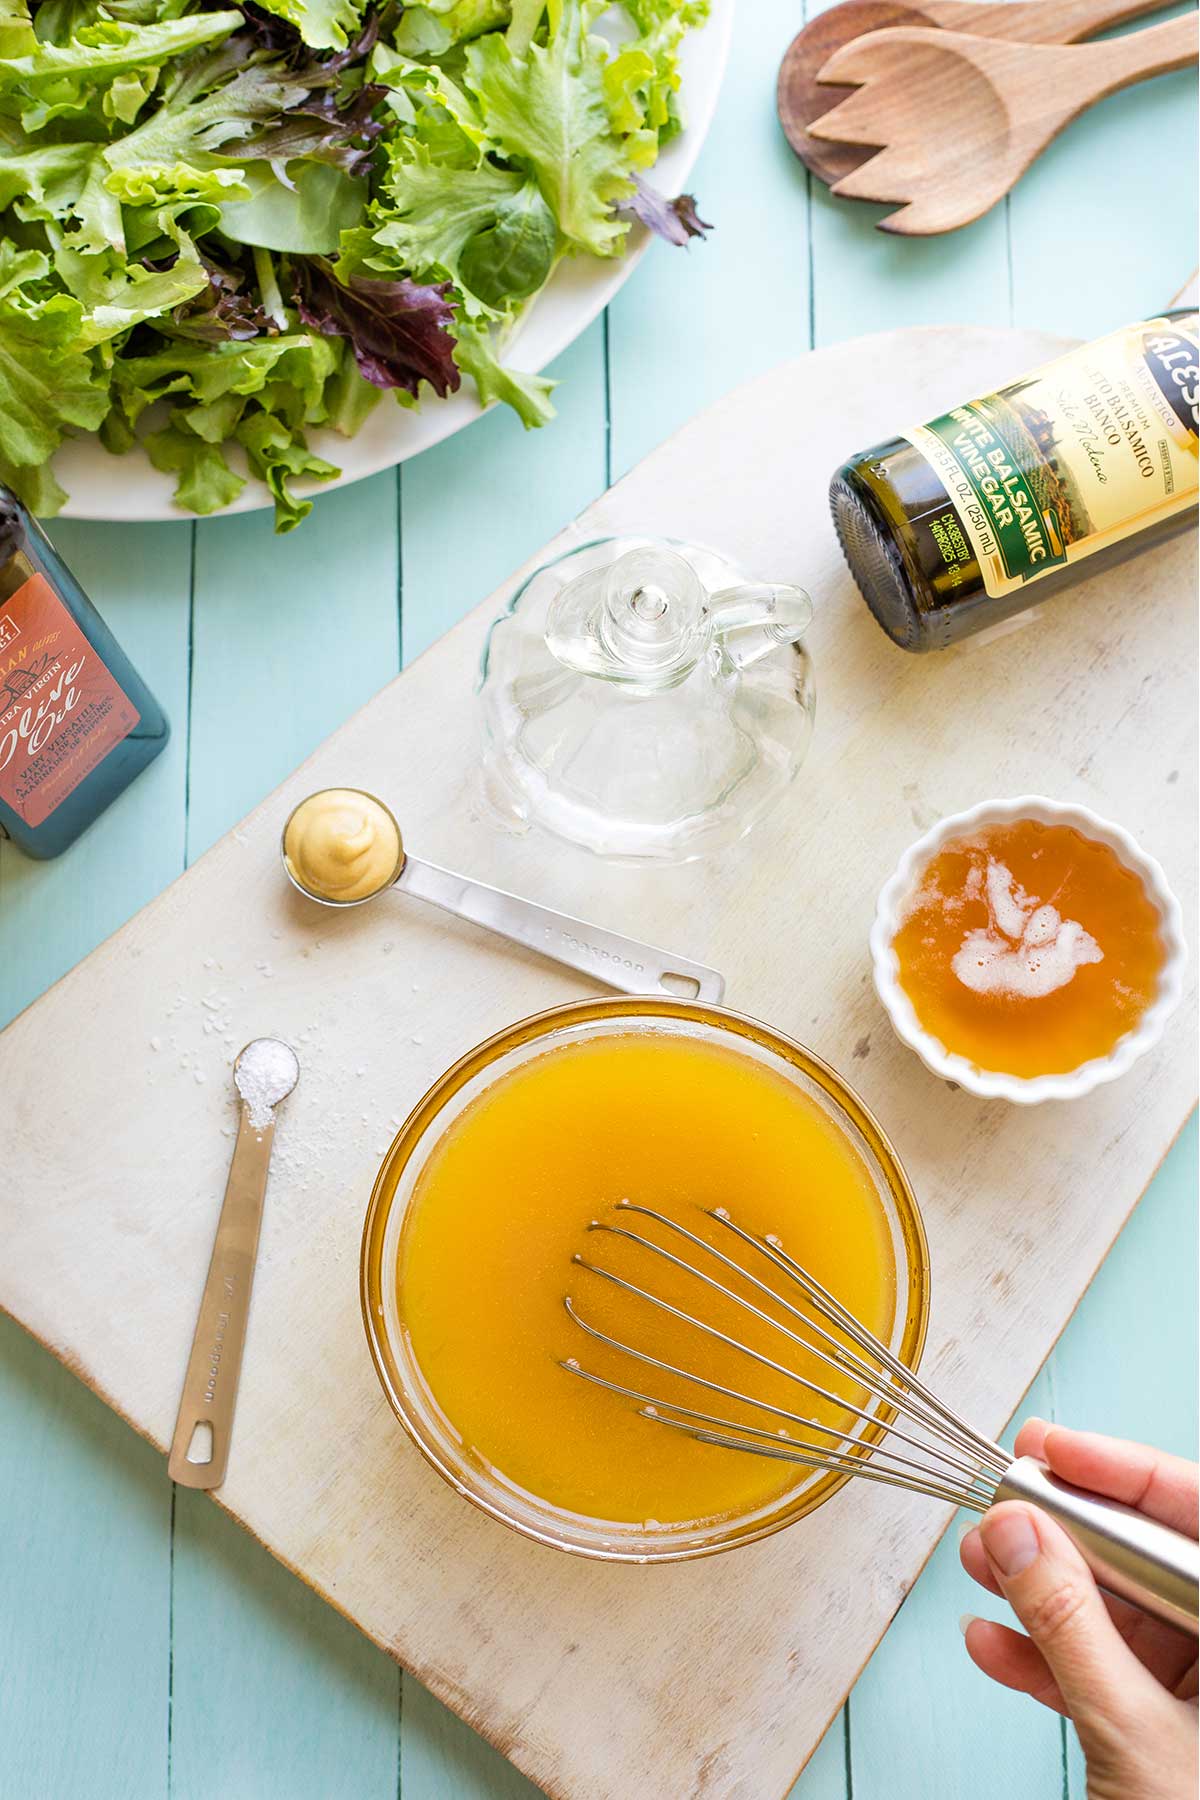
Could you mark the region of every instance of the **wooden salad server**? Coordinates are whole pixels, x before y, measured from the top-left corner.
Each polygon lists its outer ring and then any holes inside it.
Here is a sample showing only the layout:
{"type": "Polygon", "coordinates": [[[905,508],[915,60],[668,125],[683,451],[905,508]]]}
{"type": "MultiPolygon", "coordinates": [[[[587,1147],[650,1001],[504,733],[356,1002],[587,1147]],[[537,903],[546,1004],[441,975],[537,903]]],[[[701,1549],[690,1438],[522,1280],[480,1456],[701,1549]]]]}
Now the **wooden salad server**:
{"type": "Polygon", "coordinates": [[[810,127],[816,137],[878,148],[877,154],[833,185],[838,195],[900,206],[878,228],[899,235],[928,236],[958,228],[980,217],[1008,192],[1032,162],[1062,129],[1097,100],[1143,79],[1182,68],[1198,61],[1197,16],[1194,12],[1124,37],[1083,45],[1022,44],[936,29],[899,28],[874,32],[841,48],[820,71],[821,83],[852,84],[856,90],[810,127]]]}
{"type": "Polygon", "coordinates": [[[822,140],[811,135],[808,128],[844,96],[817,80],[819,73],[837,49],[870,32],[899,27],[932,27],[1024,42],[1069,43],[1095,34],[1106,28],[1161,9],[1168,0],[998,0],[914,0],[912,5],[896,0],[844,0],[811,19],[793,39],[782,60],[777,85],[777,107],[783,130],[794,152],[819,179],[831,186],[867,159],[872,152],[857,145],[822,140]]]}

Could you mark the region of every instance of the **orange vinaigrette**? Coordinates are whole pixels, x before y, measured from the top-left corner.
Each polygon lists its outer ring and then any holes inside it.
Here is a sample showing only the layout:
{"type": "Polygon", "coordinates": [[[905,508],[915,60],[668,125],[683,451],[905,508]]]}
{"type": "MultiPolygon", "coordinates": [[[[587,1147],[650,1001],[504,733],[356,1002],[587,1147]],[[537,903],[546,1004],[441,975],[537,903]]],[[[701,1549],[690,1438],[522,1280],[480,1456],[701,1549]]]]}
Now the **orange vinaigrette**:
{"type": "Polygon", "coordinates": [[[848,1414],[574,1265],[575,1252],[707,1317],[748,1344],[829,1384],[829,1372],[796,1352],[777,1332],[637,1246],[586,1228],[598,1216],[662,1237],[662,1229],[610,1209],[624,1196],[664,1212],[728,1250],[729,1234],[698,1209],[723,1205],[747,1228],[772,1234],[886,1341],[893,1325],[896,1281],[892,1242],[872,1176],[856,1146],[807,1093],[745,1054],[671,1033],[625,1032],[552,1050],[505,1075],[466,1109],[434,1148],[416,1184],[399,1251],[400,1315],[427,1389],[471,1454],[508,1482],[570,1513],[613,1522],[673,1526],[749,1513],[778,1499],[806,1476],[797,1466],[707,1446],[640,1416],[635,1404],[562,1369],[563,1358],[631,1387],[762,1425],[763,1415],[708,1394],[590,1340],[563,1310],[566,1293],[598,1328],[711,1378],[847,1429],[848,1414]]]}
{"type": "Polygon", "coordinates": [[[1112,849],[1068,826],[1020,820],[987,827],[944,846],[925,867],[893,941],[901,983],[924,1030],[981,1069],[1029,1078],[1072,1070],[1107,1054],[1138,1023],[1156,995],[1164,954],[1158,914],[1139,875],[1124,865],[1112,849]]]}

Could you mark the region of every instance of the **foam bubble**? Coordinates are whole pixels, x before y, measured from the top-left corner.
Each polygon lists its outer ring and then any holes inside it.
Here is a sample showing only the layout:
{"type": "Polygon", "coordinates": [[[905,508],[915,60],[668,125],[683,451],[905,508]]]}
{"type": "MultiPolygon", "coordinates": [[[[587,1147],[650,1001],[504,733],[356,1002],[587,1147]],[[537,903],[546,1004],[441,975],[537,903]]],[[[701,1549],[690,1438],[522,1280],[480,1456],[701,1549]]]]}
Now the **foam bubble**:
{"type": "Polygon", "coordinates": [[[1028,999],[1042,998],[1067,985],[1082,965],[1103,961],[1103,953],[1095,939],[1077,921],[1063,920],[1056,906],[1040,903],[1016,884],[1010,870],[1002,863],[989,857],[985,881],[989,915],[989,926],[968,932],[951,962],[955,977],[972,992],[1028,999]]]}

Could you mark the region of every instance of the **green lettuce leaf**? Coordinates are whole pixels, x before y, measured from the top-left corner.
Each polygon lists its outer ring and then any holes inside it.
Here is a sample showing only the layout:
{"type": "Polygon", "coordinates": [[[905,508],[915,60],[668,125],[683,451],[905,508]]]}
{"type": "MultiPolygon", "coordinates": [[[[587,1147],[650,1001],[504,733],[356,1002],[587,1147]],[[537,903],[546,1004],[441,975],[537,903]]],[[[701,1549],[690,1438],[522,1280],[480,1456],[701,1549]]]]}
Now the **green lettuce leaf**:
{"type": "Polygon", "coordinates": [[[548,397],[557,383],[550,379],[509,369],[500,363],[488,330],[461,318],[457,325],[457,339],[454,354],[459,367],[474,380],[481,404],[486,407],[498,401],[508,403],[518,415],[527,430],[542,426],[555,416],[555,410],[548,397]]]}
{"type": "MultiPolygon", "coordinates": [[[[87,25],[95,22],[98,16],[129,24],[144,25],[178,18],[192,9],[190,0],[38,0],[36,30],[39,41],[63,45],[68,43],[87,25]]],[[[0,0],[0,8],[5,4],[19,4],[21,0],[0,0]]]]}
{"type": "Polygon", "coordinates": [[[312,508],[312,500],[299,498],[291,492],[291,480],[303,477],[322,480],[332,479],[341,473],[337,467],[309,450],[301,434],[288,428],[280,419],[266,412],[258,411],[246,416],[238,427],[236,437],[245,449],[251,469],[267,485],[275,501],[275,528],[278,533],[290,531],[306,517],[312,508]]]}
{"type": "Polygon", "coordinates": [[[162,104],[139,127],[92,151],[87,176],[72,208],[82,249],[152,252],[154,232],[131,233],[131,215],[135,209],[150,209],[158,234],[178,243],[182,209],[211,204],[204,228],[217,222],[219,204],[248,193],[241,169],[215,153],[223,146],[247,135],[307,96],[309,89],[277,63],[256,56],[247,61],[244,46],[229,43],[214,52],[188,58],[174,78],[162,104]]]}
{"type": "Polygon", "coordinates": [[[67,220],[79,198],[94,154],[93,145],[86,143],[31,145],[8,121],[0,121],[0,210],[13,206],[24,221],[52,218],[67,220]]]}
{"type": "Polygon", "coordinates": [[[409,56],[441,55],[453,46],[508,22],[510,15],[510,0],[424,0],[423,4],[406,6],[392,35],[396,49],[409,56]]]}
{"type": "Polygon", "coordinates": [[[344,350],[339,366],[327,384],[323,396],[328,413],[327,425],[347,437],[355,435],[369,414],[381,400],[383,390],[363,377],[348,346],[339,344],[344,350]]]}
{"type": "Polygon", "coordinates": [[[11,59],[29,54],[35,49],[37,41],[26,0],[0,0],[0,57],[11,59]]]}
{"type": "Polygon", "coordinates": [[[173,426],[147,435],[142,441],[152,464],[161,471],[179,475],[173,497],[178,505],[199,515],[212,514],[231,504],[246,486],[245,480],[231,469],[219,448],[184,429],[173,426]]]}
{"type": "Polygon", "coordinates": [[[382,42],[374,46],[368,70],[369,80],[388,89],[390,110],[413,130],[410,136],[402,133],[391,146],[398,151],[415,138],[425,150],[430,160],[465,167],[477,168],[488,145],[488,135],[476,104],[443,67],[414,61],[398,53],[382,42]]]}
{"type": "Polygon", "coordinates": [[[189,59],[158,109],[131,132],[107,145],[100,155],[109,170],[130,167],[168,168],[180,164],[203,167],[207,158],[305,99],[310,86],[280,62],[264,60],[261,52],[247,60],[240,44],[230,44],[208,55],[189,59]]]}
{"type": "Polygon", "coordinates": [[[315,49],[343,49],[362,25],[363,9],[352,0],[260,0],[264,9],[294,26],[306,44],[315,49]]]}
{"type": "Polygon", "coordinates": [[[42,299],[40,291],[49,268],[48,259],[36,252],[20,252],[7,242],[0,247],[0,478],[42,514],[56,512],[65,497],[48,467],[69,427],[92,430],[100,426],[109,405],[106,381],[89,355],[79,349],[83,310],[76,299],[62,292],[42,299]]]}
{"type": "Polygon", "coordinates": [[[535,181],[526,181],[489,221],[474,232],[462,247],[458,267],[460,283],[496,313],[526,300],[541,289],[550,275],[558,248],[558,232],[554,217],[535,181]]]}
{"type": "Polygon", "coordinates": [[[65,81],[91,84],[131,71],[157,67],[189,50],[227,37],[243,23],[243,15],[236,10],[212,11],[142,26],[102,19],[80,28],[80,33],[67,44],[42,43],[23,54],[0,57],[0,93],[16,88],[33,91],[65,81]]]}
{"type": "Polygon", "coordinates": [[[109,252],[83,255],[63,245],[56,254],[55,265],[70,291],[84,307],[78,343],[88,349],[122,335],[136,325],[168,314],[207,288],[210,277],[194,251],[178,256],[168,269],[150,269],[109,252]]]}
{"type": "Polygon", "coordinates": [[[366,215],[369,192],[367,182],[321,161],[297,161],[287,164],[288,186],[278,178],[272,166],[257,163],[240,171],[245,196],[221,206],[220,227],[225,236],[236,242],[292,254],[330,254],[337,251],[342,231],[355,229],[366,215]]]}
{"type": "Polygon", "coordinates": [[[613,203],[629,195],[628,157],[622,142],[613,134],[604,87],[606,41],[588,34],[583,0],[563,0],[556,27],[545,46],[533,41],[523,56],[514,56],[505,36],[495,32],[466,46],[466,82],[477,101],[493,146],[507,158],[519,161],[532,172],[568,244],[602,257],[617,255],[629,227],[612,213],[613,203]]]}
{"type": "Polygon", "coordinates": [[[113,366],[113,384],[134,419],[153,400],[181,393],[206,405],[229,393],[247,396],[262,393],[270,380],[296,384],[304,409],[312,405],[315,382],[317,405],[325,379],[333,372],[334,354],[320,339],[308,333],[294,333],[242,342],[207,343],[165,340],[160,348],[145,355],[122,355],[113,366]]]}
{"type": "Polygon", "coordinates": [[[503,210],[513,203],[525,185],[525,177],[515,171],[502,169],[485,160],[474,166],[463,167],[436,163],[423,143],[402,144],[390,162],[382,186],[387,205],[386,222],[374,231],[375,242],[393,253],[391,266],[407,268],[419,280],[431,271],[444,270],[457,280],[459,257],[471,236],[492,225],[503,210]]]}

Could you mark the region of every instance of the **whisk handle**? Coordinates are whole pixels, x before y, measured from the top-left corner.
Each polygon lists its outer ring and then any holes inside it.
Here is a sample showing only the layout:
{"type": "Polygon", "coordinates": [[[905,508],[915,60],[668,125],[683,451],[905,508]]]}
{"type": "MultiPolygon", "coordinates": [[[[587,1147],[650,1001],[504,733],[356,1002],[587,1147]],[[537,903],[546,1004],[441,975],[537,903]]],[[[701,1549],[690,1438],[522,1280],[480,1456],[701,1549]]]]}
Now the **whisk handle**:
{"type": "Polygon", "coordinates": [[[996,1488],[995,1501],[1020,1500],[1033,1503],[1058,1520],[1078,1545],[1100,1586],[1161,1621],[1196,1636],[1200,1633],[1200,1547],[1195,1540],[1122,1504],[1063,1482],[1035,1458],[1023,1457],[1013,1462],[996,1488]]]}

